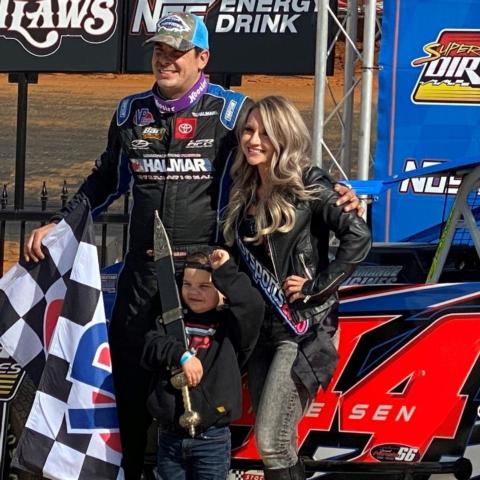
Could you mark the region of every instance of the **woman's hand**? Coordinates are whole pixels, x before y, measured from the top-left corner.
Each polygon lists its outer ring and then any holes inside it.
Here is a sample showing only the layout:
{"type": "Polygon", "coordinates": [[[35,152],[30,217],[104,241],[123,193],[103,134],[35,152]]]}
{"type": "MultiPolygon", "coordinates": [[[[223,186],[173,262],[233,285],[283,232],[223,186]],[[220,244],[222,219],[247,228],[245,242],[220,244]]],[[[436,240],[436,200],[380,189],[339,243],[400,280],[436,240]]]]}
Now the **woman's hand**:
{"type": "Polygon", "coordinates": [[[305,296],[302,292],[303,285],[309,279],[294,275],[291,275],[285,279],[283,285],[283,289],[287,297],[289,303],[292,303],[300,299],[305,298],[305,296]]]}
{"type": "Polygon", "coordinates": [[[200,382],[203,376],[203,367],[201,362],[196,356],[192,355],[181,367],[184,373],[187,380],[189,386],[193,387],[197,386],[200,382]]]}

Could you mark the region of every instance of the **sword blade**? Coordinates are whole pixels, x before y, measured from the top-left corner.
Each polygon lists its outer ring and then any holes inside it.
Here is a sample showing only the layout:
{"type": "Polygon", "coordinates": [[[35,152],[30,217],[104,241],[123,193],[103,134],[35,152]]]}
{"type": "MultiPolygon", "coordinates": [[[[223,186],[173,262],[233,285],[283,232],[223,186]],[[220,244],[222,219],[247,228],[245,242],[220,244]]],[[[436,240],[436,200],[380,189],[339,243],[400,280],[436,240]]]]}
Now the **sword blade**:
{"type": "Polygon", "coordinates": [[[154,224],[154,261],[158,287],[162,310],[162,318],[167,334],[173,336],[182,342],[187,350],[188,345],[184,327],[182,306],[175,275],[175,269],[173,259],[172,251],[167,233],[157,211],[155,211],[154,224]]]}

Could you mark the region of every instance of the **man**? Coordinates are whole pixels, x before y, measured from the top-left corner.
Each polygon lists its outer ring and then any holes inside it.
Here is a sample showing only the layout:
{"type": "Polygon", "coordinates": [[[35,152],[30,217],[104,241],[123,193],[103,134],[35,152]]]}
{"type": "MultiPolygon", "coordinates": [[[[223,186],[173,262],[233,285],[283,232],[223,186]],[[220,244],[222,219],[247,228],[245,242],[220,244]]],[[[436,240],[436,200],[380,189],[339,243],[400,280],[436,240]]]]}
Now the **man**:
{"type": "MultiPolygon", "coordinates": [[[[113,311],[109,334],[126,476],[127,480],[135,480],[141,477],[147,430],[150,420],[145,405],[151,375],[139,366],[146,333],[161,312],[154,266],[152,259],[154,210],[158,210],[177,255],[182,256],[203,246],[221,242],[220,214],[228,196],[228,173],[236,144],[235,125],[249,101],[246,96],[208,83],[203,73],[209,59],[208,31],[200,18],[190,13],[175,13],[159,19],[157,33],[145,43],[153,44],[152,67],[156,82],[151,90],[126,97],[120,102],[110,125],[106,150],[97,160],[93,171],[66,207],[47,225],[33,231],[25,248],[25,260],[42,260],[41,240],[61,217],[74,208],[81,198],[89,198],[93,216],[106,209],[108,205],[126,191],[132,179],[133,205],[130,216],[128,252],[118,281],[116,302],[113,311]]],[[[341,200],[349,210],[358,207],[358,198],[345,187],[339,187],[344,195],[341,200]]]]}

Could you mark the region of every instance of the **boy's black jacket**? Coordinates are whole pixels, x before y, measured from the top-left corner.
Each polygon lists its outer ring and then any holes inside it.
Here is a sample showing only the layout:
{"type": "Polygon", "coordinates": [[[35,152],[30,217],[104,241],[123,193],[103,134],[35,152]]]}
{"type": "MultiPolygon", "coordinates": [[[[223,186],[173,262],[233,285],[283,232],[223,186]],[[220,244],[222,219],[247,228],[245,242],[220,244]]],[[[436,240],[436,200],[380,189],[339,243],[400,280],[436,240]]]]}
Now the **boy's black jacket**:
{"type": "MultiPolygon", "coordinates": [[[[185,317],[186,322],[209,325],[218,322],[219,326],[208,349],[199,349],[197,356],[202,363],[204,372],[201,382],[196,388],[189,388],[193,410],[199,412],[202,420],[201,427],[205,429],[211,426],[226,426],[241,415],[242,390],[240,369],[245,363],[253,349],[257,340],[264,313],[264,302],[259,292],[251,284],[247,275],[238,271],[234,262],[230,260],[212,272],[213,284],[228,298],[228,307],[221,310],[213,310],[200,315],[188,311],[185,317]]],[[[173,337],[166,335],[163,325],[158,322],[157,328],[147,334],[142,362],[144,367],[156,373],[153,386],[147,402],[150,413],[157,419],[160,425],[178,426],[178,418],[184,411],[181,393],[170,385],[171,373],[168,368],[178,368],[180,358],[185,350],[181,343],[173,337]]]]}

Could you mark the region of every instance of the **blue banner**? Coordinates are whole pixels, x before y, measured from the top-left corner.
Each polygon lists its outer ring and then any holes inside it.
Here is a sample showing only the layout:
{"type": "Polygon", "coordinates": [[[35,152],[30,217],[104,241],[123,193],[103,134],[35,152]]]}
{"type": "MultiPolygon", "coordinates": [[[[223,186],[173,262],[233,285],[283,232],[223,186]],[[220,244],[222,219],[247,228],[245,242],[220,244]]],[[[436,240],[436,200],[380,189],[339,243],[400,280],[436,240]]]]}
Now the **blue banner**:
{"type": "MultiPolygon", "coordinates": [[[[463,157],[480,155],[480,6],[477,0],[393,0],[384,3],[380,60],[377,145],[374,174],[377,179],[463,157]]],[[[375,241],[419,241],[430,240],[425,234],[443,223],[458,187],[459,179],[452,176],[407,179],[388,191],[373,207],[373,229],[375,241]]]]}

